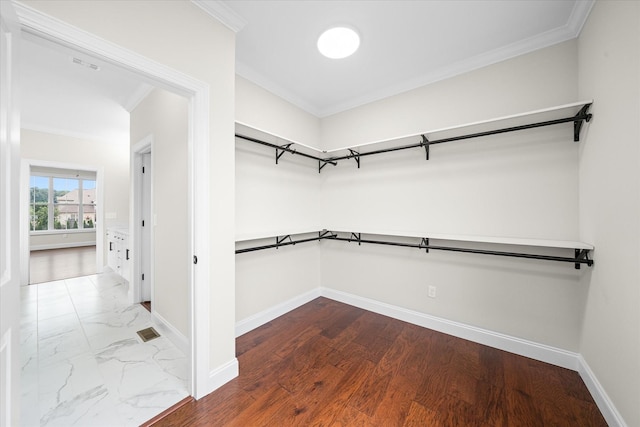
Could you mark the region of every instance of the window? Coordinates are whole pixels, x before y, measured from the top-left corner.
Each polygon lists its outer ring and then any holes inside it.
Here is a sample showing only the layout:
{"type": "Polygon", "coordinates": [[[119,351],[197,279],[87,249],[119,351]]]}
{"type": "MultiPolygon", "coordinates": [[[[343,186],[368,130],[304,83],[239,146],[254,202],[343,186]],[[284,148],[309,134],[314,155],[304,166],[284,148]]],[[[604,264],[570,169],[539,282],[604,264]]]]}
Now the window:
{"type": "Polygon", "coordinates": [[[30,232],[57,230],[78,230],[95,229],[96,221],[96,179],[84,172],[82,177],[78,172],[66,171],[67,177],[62,169],[53,173],[44,173],[32,170],[30,178],[30,232]]]}

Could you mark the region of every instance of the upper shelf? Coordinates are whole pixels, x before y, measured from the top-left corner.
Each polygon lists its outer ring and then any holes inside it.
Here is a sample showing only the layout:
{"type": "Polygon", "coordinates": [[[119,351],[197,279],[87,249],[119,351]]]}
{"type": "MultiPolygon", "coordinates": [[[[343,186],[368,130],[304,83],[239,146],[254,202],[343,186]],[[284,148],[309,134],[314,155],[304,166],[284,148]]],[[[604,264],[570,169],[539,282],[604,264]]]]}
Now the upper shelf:
{"type": "Polygon", "coordinates": [[[449,127],[426,130],[422,132],[399,136],[389,139],[383,139],[341,148],[325,150],[270,134],[277,141],[271,142],[262,140],[249,134],[257,132],[267,133],[240,122],[236,123],[244,129],[236,130],[236,137],[249,141],[274,148],[276,164],[285,152],[306,157],[318,161],[318,167],[319,173],[326,164],[336,165],[339,160],[354,159],[360,168],[360,157],[414,148],[424,148],[427,161],[430,154],[430,146],[445,143],[493,135],[567,123],[573,123],[573,141],[579,141],[582,127],[585,121],[589,122],[592,116],[589,110],[593,100],[577,102],[506,116],[449,127]],[[389,143],[419,136],[420,140],[416,143],[406,145],[394,146],[389,143]],[[306,151],[298,150],[298,146],[306,151]]]}

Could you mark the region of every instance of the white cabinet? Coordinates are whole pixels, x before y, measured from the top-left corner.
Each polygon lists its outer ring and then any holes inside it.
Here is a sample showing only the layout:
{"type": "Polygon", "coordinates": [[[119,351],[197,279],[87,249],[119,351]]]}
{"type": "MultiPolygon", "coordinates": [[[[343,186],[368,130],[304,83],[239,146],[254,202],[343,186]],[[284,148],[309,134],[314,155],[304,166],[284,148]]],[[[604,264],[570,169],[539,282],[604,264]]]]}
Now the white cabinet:
{"type": "Polygon", "coordinates": [[[107,233],[108,251],[107,264],[111,269],[128,281],[130,280],[130,255],[128,229],[124,228],[108,228],[107,233]]]}

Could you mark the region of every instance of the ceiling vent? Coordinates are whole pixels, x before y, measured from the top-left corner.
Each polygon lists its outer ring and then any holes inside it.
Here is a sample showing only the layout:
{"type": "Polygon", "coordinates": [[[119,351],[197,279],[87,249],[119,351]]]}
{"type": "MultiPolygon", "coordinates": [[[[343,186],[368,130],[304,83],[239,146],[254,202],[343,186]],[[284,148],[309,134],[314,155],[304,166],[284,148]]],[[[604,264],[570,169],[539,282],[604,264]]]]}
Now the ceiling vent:
{"type": "Polygon", "coordinates": [[[99,66],[95,64],[87,62],[75,57],[72,58],[73,63],[80,65],[93,70],[97,71],[101,70],[99,66]]]}

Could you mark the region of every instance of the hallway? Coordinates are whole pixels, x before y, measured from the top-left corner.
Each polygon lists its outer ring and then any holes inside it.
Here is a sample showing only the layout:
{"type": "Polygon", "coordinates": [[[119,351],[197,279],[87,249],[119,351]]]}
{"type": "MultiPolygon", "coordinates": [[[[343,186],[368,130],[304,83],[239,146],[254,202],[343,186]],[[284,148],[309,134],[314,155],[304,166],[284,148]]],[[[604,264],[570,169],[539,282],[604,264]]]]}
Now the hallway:
{"type": "Polygon", "coordinates": [[[137,426],[188,396],[188,359],[164,336],[143,343],[136,332],[153,325],[150,313],[140,305],[129,305],[127,301],[128,284],[114,273],[105,273],[21,287],[22,425],[31,426],[137,426]]]}

